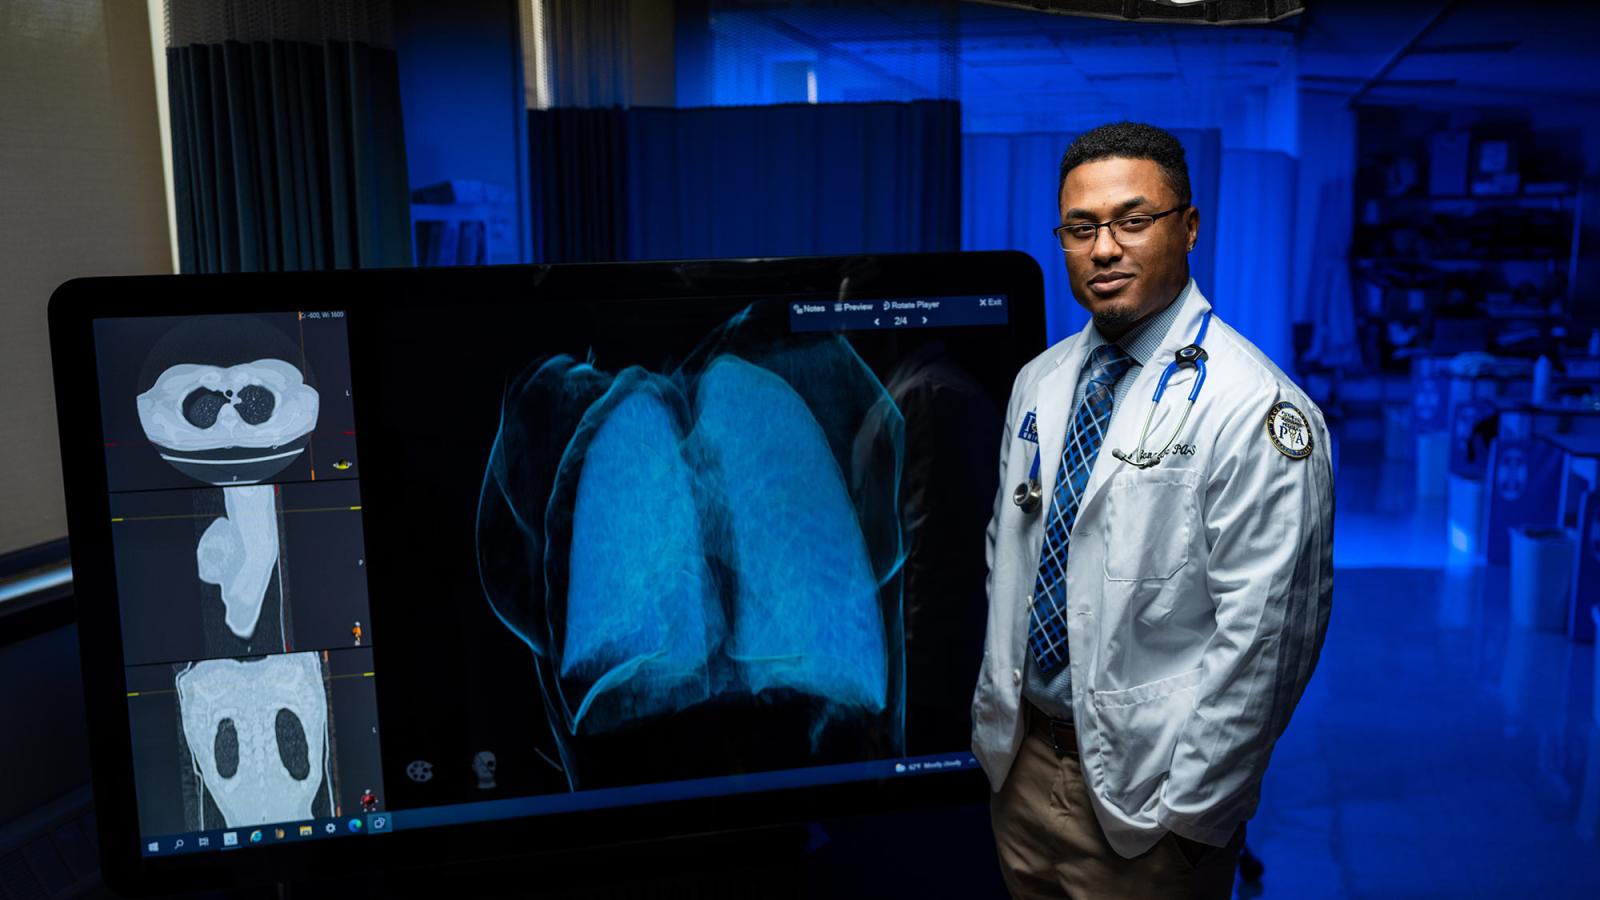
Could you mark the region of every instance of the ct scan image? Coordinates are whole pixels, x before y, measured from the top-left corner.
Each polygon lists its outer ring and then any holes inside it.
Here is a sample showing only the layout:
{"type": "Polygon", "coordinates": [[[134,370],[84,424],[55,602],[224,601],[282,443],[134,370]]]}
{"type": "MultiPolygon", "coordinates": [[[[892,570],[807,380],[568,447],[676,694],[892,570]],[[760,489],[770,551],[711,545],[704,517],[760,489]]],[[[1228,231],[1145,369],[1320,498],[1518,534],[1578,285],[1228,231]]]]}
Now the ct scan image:
{"type": "Polygon", "coordinates": [[[288,823],[384,808],[379,771],[376,702],[369,649],[204,660],[129,669],[129,696],[141,830],[150,834],[288,823]]]}
{"type": "Polygon", "coordinates": [[[368,604],[360,497],[356,481],[289,483],[111,494],[112,532],[126,665],[221,657],[370,646],[374,639],[368,604]]]}
{"type": "Polygon", "coordinates": [[[198,486],[248,486],[270,482],[330,480],[356,477],[356,463],[346,324],[340,313],[289,313],[102,320],[96,324],[102,416],[106,438],[108,486],[112,492],[198,486]]]}

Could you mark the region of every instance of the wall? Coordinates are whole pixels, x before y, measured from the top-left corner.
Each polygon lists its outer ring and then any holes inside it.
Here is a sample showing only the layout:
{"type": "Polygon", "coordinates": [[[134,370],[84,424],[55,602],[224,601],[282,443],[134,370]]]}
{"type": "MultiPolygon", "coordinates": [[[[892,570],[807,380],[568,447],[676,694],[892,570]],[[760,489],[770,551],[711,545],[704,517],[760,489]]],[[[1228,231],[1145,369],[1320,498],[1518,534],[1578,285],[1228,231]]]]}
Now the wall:
{"type": "Polygon", "coordinates": [[[48,297],[60,283],[79,276],[169,273],[171,269],[148,15],[145,5],[98,0],[8,0],[0,5],[0,288],[0,553],[61,537],[66,533],[46,318],[48,297]]]}

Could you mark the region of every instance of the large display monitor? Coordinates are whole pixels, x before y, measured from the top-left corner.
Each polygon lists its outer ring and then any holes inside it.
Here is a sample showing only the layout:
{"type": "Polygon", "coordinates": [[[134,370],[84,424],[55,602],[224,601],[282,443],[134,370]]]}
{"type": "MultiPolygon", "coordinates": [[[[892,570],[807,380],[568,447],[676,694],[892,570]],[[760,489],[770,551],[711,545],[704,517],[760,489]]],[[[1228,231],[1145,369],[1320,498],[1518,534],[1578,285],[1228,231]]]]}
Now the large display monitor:
{"type": "Polygon", "coordinates": [[[1040,272],[1022,253],[963,254],[76,280],[55,292],[50,317],[102,853],[108,879],[131,889],[161,890],[411,859],[573,848],[857,812],[980,792],[968,717],[985,625],[984,531],[994,500],[1004,407],[1015,372],[1046,344],[1040,272]]]}

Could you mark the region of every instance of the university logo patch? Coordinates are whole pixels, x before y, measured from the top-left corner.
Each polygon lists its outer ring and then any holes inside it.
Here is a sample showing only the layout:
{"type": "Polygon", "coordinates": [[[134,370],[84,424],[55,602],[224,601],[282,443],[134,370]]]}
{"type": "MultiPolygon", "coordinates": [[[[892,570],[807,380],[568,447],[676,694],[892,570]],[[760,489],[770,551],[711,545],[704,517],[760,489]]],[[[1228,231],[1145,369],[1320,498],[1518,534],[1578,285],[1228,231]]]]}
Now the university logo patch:
{"type": "Polygon", "coordinates": [[[1038,440],[1035,411],[1031,410],[1026,413],[1017,436],[1021,439],[1037,444],[1038,440]]]}

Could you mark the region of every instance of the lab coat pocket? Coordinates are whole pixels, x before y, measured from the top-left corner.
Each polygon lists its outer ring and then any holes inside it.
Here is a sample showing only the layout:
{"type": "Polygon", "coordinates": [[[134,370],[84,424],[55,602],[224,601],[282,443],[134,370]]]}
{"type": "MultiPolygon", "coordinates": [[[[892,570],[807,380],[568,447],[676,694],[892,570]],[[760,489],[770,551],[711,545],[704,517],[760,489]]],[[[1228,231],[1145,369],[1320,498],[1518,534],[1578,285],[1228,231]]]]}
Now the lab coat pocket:
{"type": "Polygon", "coordinates": [[[1144,807],[1160,786],[1162,778],[1169,772],[1174,748],[1181,729],[1193,709],[1195,695],[1203,676],[1203,668],[1198,667],[1179,674],[1123,690],[1093,692],[1092,697],[1098,718],[1097,741],[1104,781],[1101,788],[1106,796],[1125,812],[1131,813],[1144,807]]]}
{"type": "Polygon", "coordinates": [[[1110,582],[1169,581],[1188,562],[1198,517],[1198,470],[1156,467],[1148,470],[1124,472],[1109,484],[1106,491],[1104,575],[1110,582]]]}

